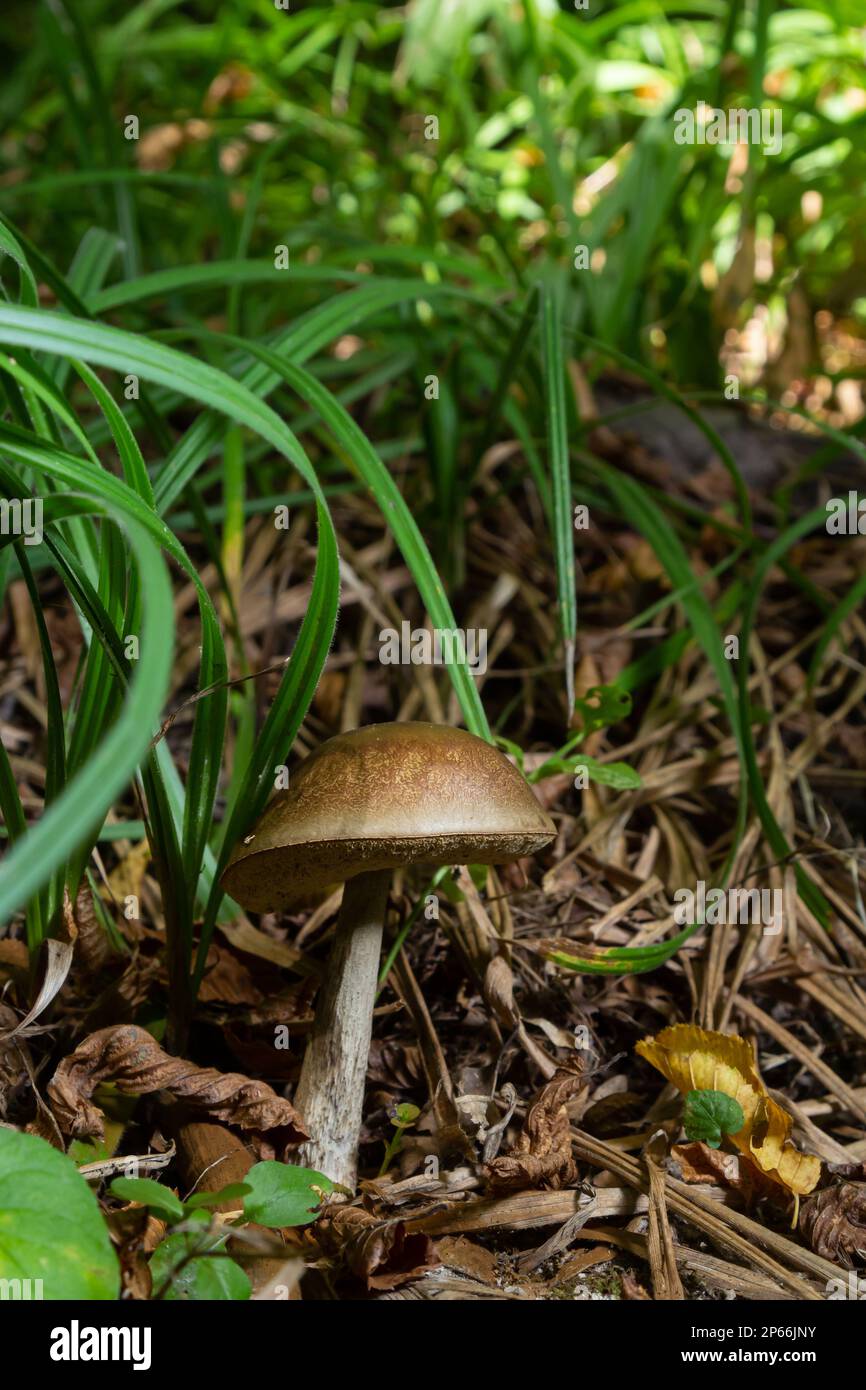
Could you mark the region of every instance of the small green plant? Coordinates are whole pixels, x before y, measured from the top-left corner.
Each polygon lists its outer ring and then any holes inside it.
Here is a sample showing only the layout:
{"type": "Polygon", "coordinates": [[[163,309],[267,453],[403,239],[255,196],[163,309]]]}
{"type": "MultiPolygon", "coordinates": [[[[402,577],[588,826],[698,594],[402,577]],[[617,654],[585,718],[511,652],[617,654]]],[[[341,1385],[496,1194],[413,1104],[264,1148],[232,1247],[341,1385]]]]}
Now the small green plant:
{"type": "Polygon", "coordinates": [[[712,1148],[719,1148],[724,1134],[737,1134],[746,1122],[742,1108],[734,1098],[717,1090],[693,1090],[687,1093],[684,1104],[683,1125],[688,1139],[702,1141],[712,1148]]]}
{"type": "Polygon", "coordinates": [[[216,1191],[195,1193],[185,1201],[151,1178],[118,1178],[110,1186],[112,1196],[139,1203],[168,1223],[168,1233],[156,1248],[150,1262],[154,1299],[244,1301],[251,1296],[251,1284],[243,1268],[226,1253],[226,1244],[236,1230],[250,1222],[275,1229],[311,1224],[316,1219],[323,1196],[334,1188],[330,1180],[321,1173],[272,1161],[262,1161],[251,1168],[245,1181],[216,1191]],[[216,1224],[211,1211],[236,1198],[243,1203],[240,1217],[216,1224]]]}
{"type": "Polygon", "coordinates": [[[574,707],[582,726],[557,750],[539,766],[530,772],[525,771],[523,750],[515,743],[501,737],[496,742],[513,757],[530,783],[537,783],[552,775],[565,773],[620,790],[640,789],[641,780],[637,771],[624,762],[603,763],[584,754],[577,755],[577,750],[589,735],[627,717],[632,707],[632,695],[615,684],[590,688],[584,697],[575,698],[574,707]]]}
{"type": "Polygon", "coordinates": [[[411,1103],[404,1103],[397,1106],[390,1122],[395,1128],[395,1132],[387,1145],[379,1173],[379,1177],[385,1174],[393,1160],[400,1151],[402,1147],[404,1132],[415,1124],[420,1114],[419,1108],[411,1103]]]}

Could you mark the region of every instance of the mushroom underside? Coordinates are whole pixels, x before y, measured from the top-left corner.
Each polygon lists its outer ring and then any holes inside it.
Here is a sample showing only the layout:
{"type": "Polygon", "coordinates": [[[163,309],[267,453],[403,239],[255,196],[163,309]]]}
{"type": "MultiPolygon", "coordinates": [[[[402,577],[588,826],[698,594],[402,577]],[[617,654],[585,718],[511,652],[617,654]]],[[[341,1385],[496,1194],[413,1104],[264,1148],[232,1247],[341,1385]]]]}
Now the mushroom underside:
{"type": "Polygon", "coordinates": [[[501,864],[535,853],[550,841],[551,835],[536,832],[487,834],[467,833],[406,836],[396,843],[393,838],[369,837],[289,844],[250,852],[229,867],[223,879],[226,890],[250,911],[266,912],[310,905],[340,884],[356,876],[414,864],[501,864]]]}

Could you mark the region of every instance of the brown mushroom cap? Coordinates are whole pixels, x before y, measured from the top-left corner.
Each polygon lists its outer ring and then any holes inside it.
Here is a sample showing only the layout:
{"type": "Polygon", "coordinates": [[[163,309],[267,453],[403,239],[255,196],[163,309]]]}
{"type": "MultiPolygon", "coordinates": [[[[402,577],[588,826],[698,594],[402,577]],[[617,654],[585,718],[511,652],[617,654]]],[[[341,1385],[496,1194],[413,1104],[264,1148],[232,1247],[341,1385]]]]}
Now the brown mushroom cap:
{"type": "Polygon", "coordinates": [[[418,863],[433,865],[474,863],[501,864],[538,851],[553,838],[556,829],[519,771],[498,749],[465,730],[422,722],[375,724],[329,739],[301,763],[289,787],[269,804],[251,835],[237,846],[221,878],[224,889],[243,906],[253,911],[271,911],[311,901],[323,891],[358,874],[418,863]]]}

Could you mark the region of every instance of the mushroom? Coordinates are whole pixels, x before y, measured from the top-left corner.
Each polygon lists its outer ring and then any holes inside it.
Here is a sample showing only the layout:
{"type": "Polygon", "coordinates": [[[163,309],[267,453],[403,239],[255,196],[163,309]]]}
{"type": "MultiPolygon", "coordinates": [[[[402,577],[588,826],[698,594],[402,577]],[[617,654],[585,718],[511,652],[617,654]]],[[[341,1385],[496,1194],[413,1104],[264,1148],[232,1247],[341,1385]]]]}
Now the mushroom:
{"type": "Polygon", "coordinates": [[[374,724],[329,739],[302,762],[288,789],[274,797],[250,835],[237,845],[221,879],[224,889],[246,909],[263,912],[307,905],[341,882],[345,885],[326,977],[320,991],[295,1101],[313,1138],[301,1150],[301,1160],[354,1192],[366,1072],[380,959],[381,941],[392,870],[410,865],[503,864],[537,852],[553,838],[556,828],[515,766],[495,747],[462,729],[420,722],[374,724]]]}

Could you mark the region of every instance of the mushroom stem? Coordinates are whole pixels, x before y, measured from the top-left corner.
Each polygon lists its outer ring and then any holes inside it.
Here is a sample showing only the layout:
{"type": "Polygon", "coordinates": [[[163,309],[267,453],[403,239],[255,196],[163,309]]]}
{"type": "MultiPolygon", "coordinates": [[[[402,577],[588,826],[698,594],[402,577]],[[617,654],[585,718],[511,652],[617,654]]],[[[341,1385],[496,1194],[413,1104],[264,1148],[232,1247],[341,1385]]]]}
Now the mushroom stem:
{"type": "Polygon", "coordinates": [[[367,1065],[380,960],[382,935],[391,871],[383,870],[359,875],[345,882],[343,899],[324,983],[317,997],[314,1024],[303,1062],[295,1103],[312,1137],[299,1151],[299,1162],[322,1173],[354,1192],[367,1065]]]}

